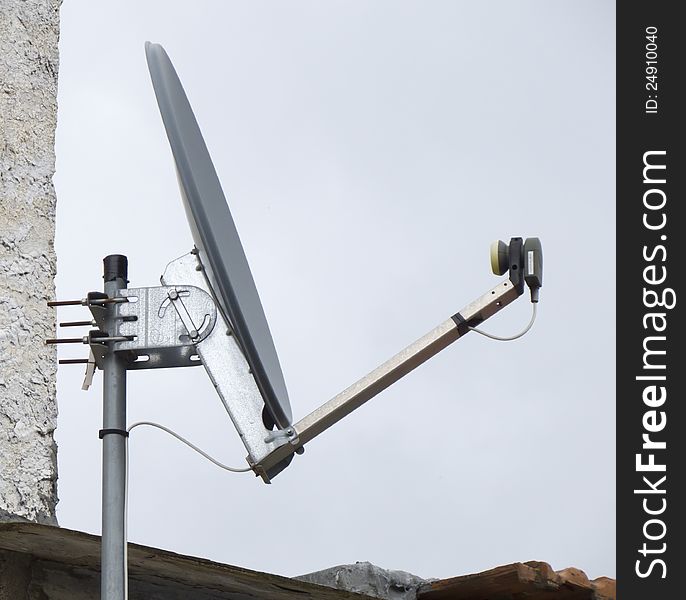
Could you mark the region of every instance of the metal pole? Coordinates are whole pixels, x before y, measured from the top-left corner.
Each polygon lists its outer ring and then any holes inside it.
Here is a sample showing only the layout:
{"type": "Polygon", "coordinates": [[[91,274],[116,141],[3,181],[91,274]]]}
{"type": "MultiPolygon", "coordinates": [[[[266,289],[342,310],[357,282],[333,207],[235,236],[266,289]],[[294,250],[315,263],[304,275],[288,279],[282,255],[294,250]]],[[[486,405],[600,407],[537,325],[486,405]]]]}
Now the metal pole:
{"type": "MultiPolygon", "coordinates": [[[[104,380],[103,385],[103,429],[100,433],[103,443],[102,496],[101,596],[101,600],[123,600],[127,598],[125,513],[126,507],[126,366],[124,358],[110,348],[103,361],[104,380]]],[[[118,296],[117,291],[127,287],[127,258],[120,255],[109,255],[104,260],[104,291],[110,297],[118,296]]],[[[115,306],[111,304],[106,309],[107,333],[111,336],[116,335],[115,306]]]]}

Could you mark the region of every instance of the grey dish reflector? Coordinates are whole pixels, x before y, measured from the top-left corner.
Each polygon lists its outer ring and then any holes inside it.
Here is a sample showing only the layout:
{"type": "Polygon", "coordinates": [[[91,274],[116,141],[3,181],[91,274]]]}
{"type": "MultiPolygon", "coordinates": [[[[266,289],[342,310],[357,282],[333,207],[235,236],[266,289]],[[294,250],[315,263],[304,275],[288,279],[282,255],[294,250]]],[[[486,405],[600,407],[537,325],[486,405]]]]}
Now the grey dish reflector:
{"type": "Polygon", "coordinates": [[[146,57],[155,93],[174,159],[184,206],[195,244],[209,284],[221,311],[229,321],[249,365],[273,422],[281,429],[292,425],[292,413],[284,379],[268,325],[246,257],[225,197],[205,143],[189,102],[175,70],[162,45],[146,42],[146,57]]]}

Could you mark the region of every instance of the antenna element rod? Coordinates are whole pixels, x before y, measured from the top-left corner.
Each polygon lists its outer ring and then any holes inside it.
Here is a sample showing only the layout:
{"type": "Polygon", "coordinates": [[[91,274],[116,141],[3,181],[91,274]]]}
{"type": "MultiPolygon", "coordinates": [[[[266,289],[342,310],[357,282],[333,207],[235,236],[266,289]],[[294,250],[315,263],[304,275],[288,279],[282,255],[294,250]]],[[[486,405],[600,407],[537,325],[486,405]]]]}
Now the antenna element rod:
{"type": "Polygon", "coordinates": [[[69,343],[87,343],[87,338],[80,337],[78,338],[60,338],[46,339],[44,344],[50,345],[54,344],[69,343]]]}
{"type": "Polygon", "coordinates": [[[68,300],[64,301],[48,301],[47,304],[50,307],[68,306],[73,305],[84,305],[84,300],[68,300]]]}

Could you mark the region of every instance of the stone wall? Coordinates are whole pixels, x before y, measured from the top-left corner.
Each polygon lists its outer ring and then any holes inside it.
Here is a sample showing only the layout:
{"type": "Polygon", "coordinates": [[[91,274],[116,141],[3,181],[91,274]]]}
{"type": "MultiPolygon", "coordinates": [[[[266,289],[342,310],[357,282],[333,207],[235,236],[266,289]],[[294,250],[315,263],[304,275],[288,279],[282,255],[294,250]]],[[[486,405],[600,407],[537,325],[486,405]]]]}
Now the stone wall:
{"type": "Polygon", "coordinates": [[[56,447],[52,436],[56,425],[56,357],[54,349],[44,345],[44,339],[54,336],[54,310],[45,305],[53,297],[56,260],[54,251],[55,195],[52,179],[55,169],[54,139],[56,126],[59,17],[60,0],[0,0],[0,520],[27,520],[55,524],[56,486],[56,447]]]}

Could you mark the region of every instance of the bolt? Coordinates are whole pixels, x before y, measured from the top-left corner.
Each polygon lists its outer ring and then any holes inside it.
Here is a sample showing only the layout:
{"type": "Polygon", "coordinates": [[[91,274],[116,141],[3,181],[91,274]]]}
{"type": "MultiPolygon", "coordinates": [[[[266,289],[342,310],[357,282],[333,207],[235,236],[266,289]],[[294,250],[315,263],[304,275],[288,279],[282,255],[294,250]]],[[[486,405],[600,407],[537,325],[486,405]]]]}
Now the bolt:
{"type": "Polygon", "coordinates": [[[178,294],[176,290],[171,290],[168,295],[171,300],[175,300],[178,299],[178,294]]]}

